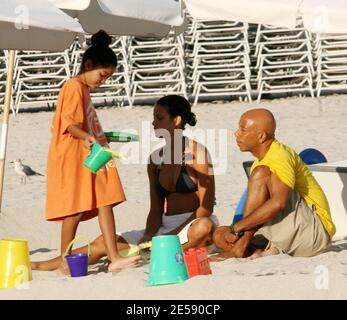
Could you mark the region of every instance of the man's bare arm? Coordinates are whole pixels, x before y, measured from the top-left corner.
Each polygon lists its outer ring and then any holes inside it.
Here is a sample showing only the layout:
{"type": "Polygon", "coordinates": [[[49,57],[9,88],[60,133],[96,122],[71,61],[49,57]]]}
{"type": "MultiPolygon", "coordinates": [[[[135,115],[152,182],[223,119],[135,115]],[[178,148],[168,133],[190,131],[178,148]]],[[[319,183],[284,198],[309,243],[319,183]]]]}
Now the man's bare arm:
{"type": "Polygon", "coordinates": [[[251,230],[258,227],[272,219],[285,208],[291,194],[292,189],[281,181],[274,173],[270,173],[270,178],[267,184],[269,192],[269,199],[256,209],[234,225],[235,230],[251,230]]]}

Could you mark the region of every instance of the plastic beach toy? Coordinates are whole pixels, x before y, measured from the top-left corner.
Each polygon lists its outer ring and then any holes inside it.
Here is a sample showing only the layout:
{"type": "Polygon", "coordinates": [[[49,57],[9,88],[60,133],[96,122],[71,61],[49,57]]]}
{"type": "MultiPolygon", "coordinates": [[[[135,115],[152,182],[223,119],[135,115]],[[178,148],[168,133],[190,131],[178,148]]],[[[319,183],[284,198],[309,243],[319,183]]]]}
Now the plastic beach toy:
{"type": "Polygon", "coordinates": [[[207,255],[207,251],[205,247],[198,248],[200,249],[191,248],[188,250],[184,252],[184,256],[187,268],[189,275],[190,278],[197,275],[207,275],[212,274],[212,273],[207,255]]]}
{"type": "Polygon", "coordinates": [[[135,134],[124,132],[104,132],[105,135],[107,139],[111,142],[130,142],[137,141],[139,140],[139,136],[135,134]]]}
{"type": "Polygon", "coordinates": [[[32,274],[29,257],[29,249],[27,240],[15,239],[0,239],[0,288],[7,288],[18,287],[25,284],[32,280],[32,274]]]}
{"type": "Polygon", "coordinates": [[[179,283],[188,280],[188,273],[179,238],[177,235],[166,235],[164,236],[157,236],[152,238],[152,247],[150,259],[150,269],[147,284],[149,286],[179,283]]]}
{"type": "Polygon", "coordinates": [[[113,158],[124,159],[125,159],[125,157],[109,148],[104,147],[97,143],[93,143],[90,153],[86,159],[84,161],[84,165],[94,173],[95,173],[104,166],[107,162],[113,158]]]}
{"type": "Polygon", "coordinates": [[[322,163],[326,163],[327,161],[326,157],[318,150],[313,148],[307,148],[300,152],[299,155],[301,157],[305,164],[309,165],[322,163]]]}
{"type": "Polygon", "coordinates": [[[120,255],[124,257],[133,256],[139,255],[141,250],[147,249],[151,248],[152,244],[152,242],[150,241],[139,244],[139,245],[131,247],[127,249],[121,250],[119,253],[120,255]]]}
{"type": "Polygon", "coordinates": [[[77,277],[86,276],[88,273],[88,258],[90,255],[90,245],[88,242],[88,249],[87,253],[68,254],[73,244],[76,240],[81,238],[82,237],[77,237],[71,241],[68,246],[65,252],[64,257],[66,259],[70,272],[71,277],[77,277]]]}
{"type": "Polygon", "coordinates": [[[233,220],[233,224],[237,222],[243,218],[244,209],[247,196],[247,188],[243,193],[237,205],[234,216],[233,220]]]}

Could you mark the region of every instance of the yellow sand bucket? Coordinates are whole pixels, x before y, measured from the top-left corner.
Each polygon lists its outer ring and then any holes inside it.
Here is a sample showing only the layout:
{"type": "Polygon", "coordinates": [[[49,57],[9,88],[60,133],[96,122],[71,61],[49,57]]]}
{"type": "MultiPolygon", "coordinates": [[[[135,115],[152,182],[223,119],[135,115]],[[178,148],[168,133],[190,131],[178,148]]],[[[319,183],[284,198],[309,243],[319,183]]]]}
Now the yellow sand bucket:
{"type": "Polygon", "coordinates": [[[26,284],[32,280],[32,274],[29,256],[29,249],[27,240],[15,239],[0,239],[0,288],[8,288],[17,287],[19,288],[26,284]]]}

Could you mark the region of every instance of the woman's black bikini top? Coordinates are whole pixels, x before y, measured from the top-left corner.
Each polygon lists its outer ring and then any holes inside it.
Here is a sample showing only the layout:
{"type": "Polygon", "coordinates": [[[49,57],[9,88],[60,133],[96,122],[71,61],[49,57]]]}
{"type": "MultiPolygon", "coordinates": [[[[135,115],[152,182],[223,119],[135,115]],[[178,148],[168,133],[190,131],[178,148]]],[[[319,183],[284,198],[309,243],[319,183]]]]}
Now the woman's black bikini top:
{"type": "Polygon", "coordinates": [[[185,162],[185,154],[183,151],[182,156],[182,163],[180,172],[178,178],[176,182],[175,191],[170,191],[161,186],[159,179],[160,172],[160,168],[163,163],[163,159],[158,169],[157,179],[157,183],[156,185],[158,193],[162,196],[165,197],[172,193],[190,193],[195,192],[197,191],[197,187],[192,180],[188,174],[185,162]]]}

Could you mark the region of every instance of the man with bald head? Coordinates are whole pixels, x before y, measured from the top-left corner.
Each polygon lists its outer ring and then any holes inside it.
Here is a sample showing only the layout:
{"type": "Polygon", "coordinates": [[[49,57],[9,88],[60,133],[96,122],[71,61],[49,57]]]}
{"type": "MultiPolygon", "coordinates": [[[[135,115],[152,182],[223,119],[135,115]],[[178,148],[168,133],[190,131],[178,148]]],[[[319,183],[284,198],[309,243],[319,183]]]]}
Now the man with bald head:
{"type": "Polygon", "coordinates": [[[220,254],[211,258],[216,261],[234,257],[245,257],[252,254],[253,258],[261,256],[284,253],[294,256],[314,256],[324,251],[328,246],[335,231],[335,227],[332,221],[329,206],[325,194],[309,170],[295,151],[276,140],[275,135],[276,123],[273,115],[268,109],[254,109],[246,112],[241,116],[238,129],[235,134],[237,144],[242,152],[251,152],[256,159],[251,168],[244,211],[243,219],[230,226],[223,226],[216,229],[213,235],[213,239],[216,246],[224,251],[220,254]],[[259,240],[263,240],[263,247],[259,248],[259,240]],[[296,195],[295,206],[290,204],[296,195]]]}

